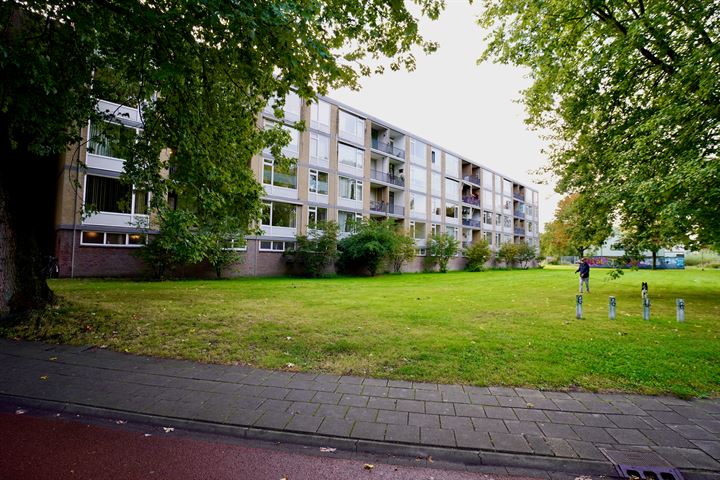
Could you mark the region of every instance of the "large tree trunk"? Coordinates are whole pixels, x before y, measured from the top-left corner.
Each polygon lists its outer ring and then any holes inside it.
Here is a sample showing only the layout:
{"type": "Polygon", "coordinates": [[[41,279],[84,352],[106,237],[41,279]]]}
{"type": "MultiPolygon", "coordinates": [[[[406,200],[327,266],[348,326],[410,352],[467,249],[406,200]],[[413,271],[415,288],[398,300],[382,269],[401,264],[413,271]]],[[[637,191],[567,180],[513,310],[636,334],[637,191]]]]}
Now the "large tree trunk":
{"type": "Polygon", "coordinates": [[[657,250],[653,250],[652,253],[652,270],[656,270],[657,260],[657,250]]]}
{"type": "Polygon", "coordinates": [[[38,158],[30,155],[18,155],[17,151],[10,150],[8,142],[3,141],[2,156],[0,160],[0,318],[22,314],[30,310],[43,307],[52,300],[53,295],[46,282],[43,270],[47,262],[47,257],[51,252],[48,246],[47,215],[48,209],[52,207],[54,192],[51,181],[54,177],[53,164],[49,159],[38,158]]]}

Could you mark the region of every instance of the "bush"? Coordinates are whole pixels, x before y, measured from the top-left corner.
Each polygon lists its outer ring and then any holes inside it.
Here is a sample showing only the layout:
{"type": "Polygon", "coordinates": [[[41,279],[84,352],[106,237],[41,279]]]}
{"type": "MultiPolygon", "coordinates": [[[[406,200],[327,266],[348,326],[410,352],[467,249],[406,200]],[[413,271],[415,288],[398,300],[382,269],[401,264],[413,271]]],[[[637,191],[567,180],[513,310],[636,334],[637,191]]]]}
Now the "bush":
{"type": "Polygon", "coordinates": [[[481,239],[480,241],[473,243],[470,247],[465,250],[465,255],[467,258],[466,270],[473,272],[481,271],[485,269],[485,264],[490,257],[491,253],[489,245],[485,239],[481,239]]]}
{"type": "Polygon", "coordinates": [[[525,242],[521,242],[523,243],[516,244],[517,254],[517,259],[521,264],[522,268],[528,268],[529,264],[537,258],[537,253],[535,247],[531,246],[525,242]]]}
{"type": "Polygon", "coordinates": [[[363,268],[367,269],[371,276],[375,276],[384,264],[392,259],[397,252],[398,237],[397,226],[391,219],[380,222],[371,220],[359,223],[354,234],[341,240],[338,245],[339,251],[339,262],[341,269],[347,272],[363,268]]]}
{"type": "Polygon", "coordinates": [[[426,262],[428,262],[426,265],[433,267],[437,265],[441,273],[446,273],[449,260],[452,257],[457,253],[459,242],[453,237],[446,233],[443,234],[431,236],[428,242],[426,262]]]}
{"type": "Polygon", "coordinates": [[[339,227],[337,223],[332,221],[316,225],[316,230],[309,230],[309,235],[298,235],[295,249],[284,253],[295,265],[296,269],[304,276],[313,277],[321,276],[329,265],[337,258],[338,252],[338,239],[339,227]]]}
{"type": "Polygon", "coordinates": [[[505,262],[507,268],[511,270],[514,264],[518,259],[518,245],[511,243],[503,243],[497,253],[496,258],[500,261],[505,262]]]}

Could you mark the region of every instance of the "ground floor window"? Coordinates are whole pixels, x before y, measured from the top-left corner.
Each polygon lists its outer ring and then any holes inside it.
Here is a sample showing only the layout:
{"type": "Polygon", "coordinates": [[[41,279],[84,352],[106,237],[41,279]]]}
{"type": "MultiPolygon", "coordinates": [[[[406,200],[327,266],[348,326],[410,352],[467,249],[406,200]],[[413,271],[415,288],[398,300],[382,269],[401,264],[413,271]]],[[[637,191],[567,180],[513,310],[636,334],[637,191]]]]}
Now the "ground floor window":
{"type": "Polygon", "coordinates": [[[147,243],[147,235],[140,233],[117,233],[94,231],[83,231],[81,234],[81,245],[98,246],[102,245],[106,246],[131,247],[136,247],[144,245],[147,243]]]}
{"type": "Polygon", "coordinates": [[[295,242],[289,241],[260,241],[259,251],[268,251],[283,252],[289,250],[295,249],[295,242]]]}

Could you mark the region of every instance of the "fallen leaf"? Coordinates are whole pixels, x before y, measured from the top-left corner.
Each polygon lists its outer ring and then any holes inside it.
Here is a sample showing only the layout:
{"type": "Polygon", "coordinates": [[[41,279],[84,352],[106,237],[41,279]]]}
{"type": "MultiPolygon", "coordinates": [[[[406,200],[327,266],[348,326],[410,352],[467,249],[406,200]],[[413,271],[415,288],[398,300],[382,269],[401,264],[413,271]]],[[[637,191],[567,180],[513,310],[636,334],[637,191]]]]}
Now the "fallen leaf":
{"type": "Polygon", "coordinates": [[[374,465],[372,464],[365,464],[364,467],[364,469],[368,470],[372,470],[374,467],[374,465]]]}
{"type": "Polygon", "coordinates": [[[22,409],[16,409],[15,414],[17,415],[21,415],[26,413],[26,410],[22,409]]]}
{"type": "Polygon", "coordinates": [[[46,375],[42,376],[39,378],[42,380],[47,380],[48,378],[48,376],[46,375]]]}
{"type": "Polygon", "coordinates": [[[526,404],[528,408],[534,408],[534,404],[529,402],[526,404]]]}
{"type": "Polygon", "coordinates": [[[163,429],[165,433],[169,433],[174,431],[174,428],[172,427],[163,427],[163,429]]]}
{"type": "Polygon", "coordinates": [[[321,452],[330,453],[335,452],[336,450],[336,448],[322,447],[320,449],[321,452]]]}

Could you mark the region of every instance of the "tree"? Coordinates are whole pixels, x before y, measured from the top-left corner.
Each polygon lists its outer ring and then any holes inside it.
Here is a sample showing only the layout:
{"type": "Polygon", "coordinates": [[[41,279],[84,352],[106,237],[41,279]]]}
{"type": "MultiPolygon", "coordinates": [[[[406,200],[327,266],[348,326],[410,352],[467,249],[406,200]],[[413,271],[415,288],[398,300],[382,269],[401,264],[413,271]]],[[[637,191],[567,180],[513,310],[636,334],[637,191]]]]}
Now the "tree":
{"type": "Polygon", "coordinates": [[[645,229],[647,218],[663,227],[654,231],[667,239],[692,238],[694,243],[718,243],[720,239],[720,218],[715,212],[720,199],[720,164],[718,157],[720,126],[720,42],[717,19],[718,1],[712,0],[669,1],[581,0],[556,1],[488,0],[479,24],[491,29],[488,46],[482,57],[529,68],[533,83],[523,94],[530,124],[551,133],[550,163],[546,171],[557,176],[560,193],[580,193],[585,215],[618,220],[622,229],[645,229]]]}
{"type": "Polygon", "coordinates": [[[322,275],[330,264],[338,257],[338,239],[339,227],[337,223],[332,221],[314,225],[314,227],[308,235],[298,235],[296,238],[296,248],[283,254],[290,258],[303,275],[310,277],[318,277],[322,275]]]}
{"type": "Polygon", "coordinates": [[[393,243],[389,257],[389,261],[395,273],[400,273],[403,265],[407,262],[413,260],[416,255],[416,247],[414,238],[405,233],[396,231],[393,243]]]}
{"type": "Polygon", "coordinates": [[[496,253],[496,259],[506,264],[506,268],[511,269],[516,261],[518,260],[518,246],[513,243],[507,242],[508,243],[503,243],[496,253]]]}
{"type": "Polygon", "coordinates": [[[555,212],[555,219],[546,226],[546,231],[541,239],[541,244],[544,245],[546,255],[571,255],[575,254],[582,257],[585,250],[593,246],[600,246],[612,234],[611,215],[607,208],[604,212],[590,211],[584,196],[577,194],[570,194],[559,202],[555,212]]]}
{"type": "Polygon", "coordinates": [[[521,264],[522,268],[527,268],[531,262],[537,258],[537,253],[535,247],[531,246],[526,242],[522,242],[516,245],[517,259],[521,264]]]}
{"type": "Polygon", "coordinates": [[[355,231],[352,235],[341,240],[339,244],[340,257],[339,262],[342,269],[346,271],[355,271],[359,269],[365,269],[374,277],[384,264],[392,259],[396,252],[397,244],[397,227],[394,221],[389,219],[384,221],[365,220],[357,224],[355,231]]]}
{"type": "MultiPolygon", "coordinates": [[[[68,150],[74,155],[82,146],[81,127],[107,118],[95,109],[98,99],[110,99],[126,105],[142,105],[143,129],[125,165],[126,181],[153,194],[153,209],[160,209],[169,190],[186,199],[195,229],[214,231],[213,220],[221,218],[232,233],[242,235],[260,214],[262,191],[247,165],[252,155],[271,145],[276,153],[285,137],[279,128],[261,132],[256,125],[257,115],[271,98],[283,98],[294,87],[302,98],[311,99],[331,87],[356,86],[359,76],[382,71],[382,59],[389,58],[391,69],[414,68],[413,48],[418,46],[427,53],[437,48],[419,35],[417,20],[401,2],[347,0],[267,2],[228,2],[217,0],[201,2],[161,2],[150,0],[66,2],[62,1],[17,0],[0,3],[1,38],[0,47],[0,302],[0,315],[40,306],[51,299],[51,293],[40,274],[43,266],[36,214],[47,209],[54,195],[51,190],[29,197],[41,181],[53,186],[57,156],[68,150]]],[[[441,0],[416,0],[423,14],[435,19],[442,7],[441,0]]]]}
{"type": "Polygon", "coordinates": [[[458,251],[459,242],[454,237],[447,233],[433,235],[429,238],[427,248],[427,257],[433,266],[437,265],[441,273],[446,273],[449,261],[458,251]]]}
{"type": "Polygon", "coordinates": [[[485,264],[491,255],[490,247],[486,239],[482,239],[471,244],[465,251],[465,255],[467,258],[466,270],[475,272],[484,270],[485,264]]]}

